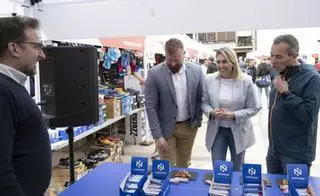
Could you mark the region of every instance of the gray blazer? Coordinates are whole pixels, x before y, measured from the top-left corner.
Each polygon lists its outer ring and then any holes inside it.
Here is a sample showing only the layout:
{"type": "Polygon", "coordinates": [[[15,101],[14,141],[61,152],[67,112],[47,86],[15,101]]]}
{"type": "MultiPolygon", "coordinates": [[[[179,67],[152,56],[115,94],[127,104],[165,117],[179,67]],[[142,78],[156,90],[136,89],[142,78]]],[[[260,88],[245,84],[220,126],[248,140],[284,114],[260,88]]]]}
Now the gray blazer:
{"type": "MultiPolygon", "coordinates": [[[[256,90],[254,85],[250,76],[243,74],[243,77],[239,80],[234,81],[233,90],[232,106],[231,108],[235,115],[235,125],[231,128],[234,138],[237,155],[238,154],[254,144],[255,140],[252,123],[250,119],[253,116],[261,109],[260,105],[258,102],[256,90]]],[[[219,108],[220,82],[219,75],[217,71],[216,73],[207,75],[205,79],[203,87],[204,87],[203,93],[202,104],[202,108],[205,113],[208,117],[210,112],[215,108],[219,108]]],[[[209,119],[207,127],[206,140],[206,148],[210,151],[215,139],[219,126],[219,119],[209,119]]]]}
{"type": "MultiPolygon", "coordinates": [[[[150,128],[154,139],[161,137],[168,138],[172,133],[175,128],[177,113],[177,106],[176,95],[171,72],[165,62],[150,69],[147,79],[145,83],[145,97],[146,101],[145,105],[149,123],[150,128]]],[[[192,63],[186,63],[186,75],[188,94],[188,98],[191,117],[189,122],[191,128],[201,127],[202,115],[202,111],[201,107],[203,86],[202,86],[204,77],[200,66],[196,64],[192,63]]]]}

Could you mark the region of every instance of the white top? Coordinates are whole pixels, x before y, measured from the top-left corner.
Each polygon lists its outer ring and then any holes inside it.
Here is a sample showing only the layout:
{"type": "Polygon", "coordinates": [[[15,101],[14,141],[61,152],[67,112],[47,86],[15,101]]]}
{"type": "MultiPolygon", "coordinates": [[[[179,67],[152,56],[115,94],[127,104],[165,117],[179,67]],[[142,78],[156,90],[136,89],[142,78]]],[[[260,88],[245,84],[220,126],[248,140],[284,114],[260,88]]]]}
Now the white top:
{"type": "MultiPolygon", "coordinates": [[[[220,78],[220,92],[219,107],[226,112],[231,112],[232,100],[233,92],[232,94],[233,84],[233,79],[226,79],[220,78]]],[[[219,126],[228,128],[232,127],[233,123],[233,121],[227,120],[222,120],[218,121],[220,122],[219,126]]]]}
{"type": "Polygon", "coordinates": [[[25,86],[26,81],[28,76],[23,73],[11,67],[0,63],[0,73],[1,73],[11,78],[23,86],[25,86]]]}
{"type": "Polygon", "coordinates": [[[177,73],[173,74],[172,75],[173,82],[176,94],[177,104],[177,116],[176,121],[179,122],[188,120],[190,117],[189,107],[188,96],[187,82],[186,75],[186,68],[184,63],[183,65],[177,73]]]}
{"type": "Polygon", "coordinates": [[[207,65],[206,67],[203,63],[201,66],[203,74],[206,75],[207,73],[207,68],[208,70],[207,65]]]}

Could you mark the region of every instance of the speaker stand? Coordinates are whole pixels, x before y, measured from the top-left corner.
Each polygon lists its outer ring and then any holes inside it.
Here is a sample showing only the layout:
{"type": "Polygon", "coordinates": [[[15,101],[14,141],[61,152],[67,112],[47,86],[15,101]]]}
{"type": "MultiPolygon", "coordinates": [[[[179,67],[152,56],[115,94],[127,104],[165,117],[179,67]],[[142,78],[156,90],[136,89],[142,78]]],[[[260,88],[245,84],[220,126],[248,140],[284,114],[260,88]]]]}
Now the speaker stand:
{"type": "Polygon", "coordinates": [[[68,135],[69,151],[69,166],[70,178],[69,182],[71,186],[75,181],[75,168],[74,159],[74,131],[73,127],[68,127],[66,131],[68,135]]]}

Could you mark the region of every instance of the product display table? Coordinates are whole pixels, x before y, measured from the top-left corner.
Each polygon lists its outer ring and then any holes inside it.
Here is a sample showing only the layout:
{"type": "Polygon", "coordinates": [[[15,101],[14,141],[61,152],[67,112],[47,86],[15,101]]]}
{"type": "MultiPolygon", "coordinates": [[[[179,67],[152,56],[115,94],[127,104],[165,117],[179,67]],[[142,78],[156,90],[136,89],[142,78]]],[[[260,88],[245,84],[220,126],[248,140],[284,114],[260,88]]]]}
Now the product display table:
{"type": "MultiPolygon", "coordinates": [[[[75,196],[73,195],[82,196],[119,196],[119,187],[120,183],[125,176],[130,170],[130,164],[121,164],[107,163],[98,167],[89,173],[74,184],[61,193],[60,196],[75,196]]],[[[170,191],[168,195],[181,195],[185,196],[202,195],[208,195],[209,185],[204,184],[203,181],[204,176],[209,173],[213,172],[209,170],[193,169],[186,169],[186,170],[198,173],[196,181],[189,181],[188,183],[176,185],[171,185],[170,191]]],[[[265,189],[266,195],[283,195],[278,186],[276,182],[277,178],[287,178],[283,175],[264,175],[270,179],[272,183],[272,187],[265,189]]],[[[240,183],[240,172],[233,172],[232,189],[232,195],[241,195],[242,189],[240,183]]],[[[315,195],[320,195],[320,177],[310,177],[309,183],[313,189],[315,195]]],[[[180,170],[176,168],[172,168],[172,171],[180,170]]]]}

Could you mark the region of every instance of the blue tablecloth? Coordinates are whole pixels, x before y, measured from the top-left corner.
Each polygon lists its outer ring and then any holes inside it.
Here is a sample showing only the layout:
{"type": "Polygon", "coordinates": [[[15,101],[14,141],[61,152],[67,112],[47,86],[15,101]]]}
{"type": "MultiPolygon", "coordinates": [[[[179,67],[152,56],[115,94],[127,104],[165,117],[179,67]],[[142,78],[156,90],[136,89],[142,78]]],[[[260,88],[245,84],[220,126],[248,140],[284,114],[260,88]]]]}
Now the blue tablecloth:
{"type": "MultiPolygon", "coordinates": [[[[98,167],[61,193],[60,196],[119,196],[119,186],[122,180],[130,170],[130,164],[121,164],[107,163],[98,167]]],[[[204,184],[202,180],[203,180],[205,174],[213,172],[210,170],[186,169],[190,171],[198,172],[197,181],[191,181],[185,184],[171,185],[171,189],[169,195],[171,196],[176,195],[174,196],[181,195],[185,196],[192,195],[207,195],[208,193],[209,186],[204,184]]],[[[265,190],[266,195],[271,195],[273,196],[282,195],[282,194],[276,182],[277,178],[286,178],[286,176],[276,175],[266,175],[272,181],[272,187],[265,190]]],[[[233,175],[232,188],[232,195],[241,195],[242,191],[241,186],[239,182],[240,178],[240,173],[235,171],[233,175]]],[[[320,196],[320,178],[314,177],[310,177],[310,184],[314,190],[315,194],[320,196]]],[[[176,167],[171,170],[176,170],[176,167]]]]}

